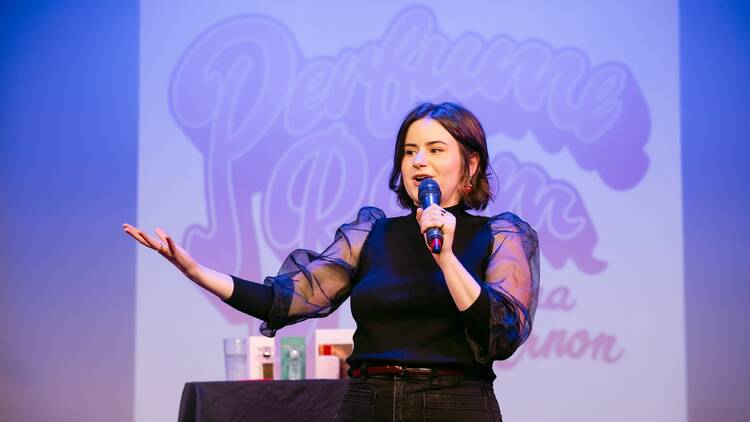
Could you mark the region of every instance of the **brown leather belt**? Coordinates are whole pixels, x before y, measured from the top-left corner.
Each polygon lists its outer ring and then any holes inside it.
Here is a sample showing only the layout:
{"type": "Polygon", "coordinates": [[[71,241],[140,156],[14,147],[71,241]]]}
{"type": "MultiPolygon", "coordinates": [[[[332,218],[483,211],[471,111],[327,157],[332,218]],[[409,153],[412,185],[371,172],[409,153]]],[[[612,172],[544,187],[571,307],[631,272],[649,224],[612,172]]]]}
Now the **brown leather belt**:
{"type": "Polygon", "coordinates": [[[388,375],[411,376],[464,376],[468,374],[460,370],[429,368],[414,368],[395,365],[385,365],[381,366],[367,366],[364,368],[357,368],[352,370],[352,377],[357,378],[366,375],[388,375]]]}

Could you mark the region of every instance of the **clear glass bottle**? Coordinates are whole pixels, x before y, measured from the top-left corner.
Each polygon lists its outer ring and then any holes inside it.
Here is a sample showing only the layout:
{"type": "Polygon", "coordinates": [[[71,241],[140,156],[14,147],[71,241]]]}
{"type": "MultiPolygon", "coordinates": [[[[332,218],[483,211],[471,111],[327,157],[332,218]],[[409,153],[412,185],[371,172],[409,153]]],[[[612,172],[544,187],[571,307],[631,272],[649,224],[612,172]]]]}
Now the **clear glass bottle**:
{"type": "Polygon", "coordinates": [[[302,374],[302,364],[301,355],[299,350],[295,348],[291,348],[289,352],[288,369],[288,380],[299,380],[303,379],[302,374]]]}

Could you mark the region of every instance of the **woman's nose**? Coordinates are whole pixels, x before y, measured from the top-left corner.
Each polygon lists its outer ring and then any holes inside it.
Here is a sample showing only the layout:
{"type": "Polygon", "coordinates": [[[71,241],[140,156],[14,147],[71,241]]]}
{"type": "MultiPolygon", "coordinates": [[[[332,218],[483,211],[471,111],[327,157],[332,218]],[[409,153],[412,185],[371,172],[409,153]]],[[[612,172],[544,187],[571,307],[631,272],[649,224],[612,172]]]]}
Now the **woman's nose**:
{"type": "Polygon", "coordinates": [[[422,152],[418,152],[414,157],[412,163],[414,167],[420,167],[425,165],[425,154],[422,152]]]}

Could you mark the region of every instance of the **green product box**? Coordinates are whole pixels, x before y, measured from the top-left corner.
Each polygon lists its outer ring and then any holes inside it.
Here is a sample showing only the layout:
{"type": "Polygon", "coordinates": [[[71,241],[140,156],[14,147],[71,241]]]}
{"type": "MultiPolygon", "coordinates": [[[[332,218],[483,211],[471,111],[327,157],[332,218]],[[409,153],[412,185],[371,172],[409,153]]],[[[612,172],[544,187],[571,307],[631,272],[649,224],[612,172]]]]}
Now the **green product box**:
{"type": "Polygon", "coordinates": [[[305,379],[305,337],[282,337],[280,341],[281,347],[281,380],[296,380],[305,379]]]}

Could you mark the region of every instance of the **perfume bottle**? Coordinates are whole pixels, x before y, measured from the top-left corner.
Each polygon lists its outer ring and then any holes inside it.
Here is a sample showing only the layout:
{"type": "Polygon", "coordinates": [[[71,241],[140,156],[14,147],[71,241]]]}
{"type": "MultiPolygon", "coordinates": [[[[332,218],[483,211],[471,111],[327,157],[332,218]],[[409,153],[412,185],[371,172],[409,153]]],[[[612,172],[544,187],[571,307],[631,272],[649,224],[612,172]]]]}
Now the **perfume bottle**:
{"type": "Polygon", "coordinates": [[[274,377],[273,372],[273,359],[272,352],[270,347],[262,347],[261,350],[261,367],[262,379],[267,380],[273,380],[274,377]]]}
{"type": "Polygon", "coordinates": [[[291,348],[289,352],[288,369],[288,380],[299,380],[303,379],[302,372],[302,360],[300,351],[296,348],[291,348]]]}

